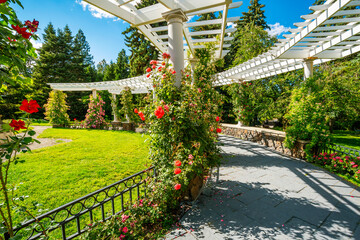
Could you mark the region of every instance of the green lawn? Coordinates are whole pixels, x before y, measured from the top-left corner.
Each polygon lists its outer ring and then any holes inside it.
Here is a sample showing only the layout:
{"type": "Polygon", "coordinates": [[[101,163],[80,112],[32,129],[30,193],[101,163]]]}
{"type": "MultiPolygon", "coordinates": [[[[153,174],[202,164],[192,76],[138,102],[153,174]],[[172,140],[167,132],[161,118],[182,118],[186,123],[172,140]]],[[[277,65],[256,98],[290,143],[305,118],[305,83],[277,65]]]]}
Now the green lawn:
{"type": "MultiPolygon", "coordinates": [[[[72,142],[65,143],[61,143],[57,145],[36,150],[31,153],[22,154],[20,157],[25,163],[14,165],[10,173],[10,182],[20,186],[16,192],[17,195],[28,195],[28,203],[35,200],[42,204],[44,209],[51,210],[103,187],[120,180],[130,175],[145,169],[148,167],[148,150],[147,146],[144,142],[147,137],[140,134],[127,132],[98,130],[52,129],[47,129],[39,136],[46,138],[61,138],[72,139],[72,142]]],[[[21,219],[18,216],[16,222],[21,219]]]]}
{"type": "Polygon", "coordinates": [[[346,147],[352,148],[360,150],[360,134],[359,132],[345,131],[334,131],[334,132],[332,135],[331,133],[332,143],[346,147]]]}

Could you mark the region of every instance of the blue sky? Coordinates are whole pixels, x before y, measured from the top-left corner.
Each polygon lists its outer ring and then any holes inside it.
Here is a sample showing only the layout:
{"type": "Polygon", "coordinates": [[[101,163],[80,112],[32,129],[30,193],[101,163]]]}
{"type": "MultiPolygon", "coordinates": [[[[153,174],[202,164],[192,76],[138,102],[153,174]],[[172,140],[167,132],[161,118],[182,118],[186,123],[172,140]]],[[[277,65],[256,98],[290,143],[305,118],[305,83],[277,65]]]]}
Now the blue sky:
{"type": "MultiPolygon", "coordinates": [[[[95,64],[104,59],[108,62],[115,61],[118,53],[121,49],[125,49],[129,53],[124,41],[124,37],[121,33],[130,25],[120,20],[114,18],[90,8],[81,3],[81,0],[22,0],[24,9],[15,6],[19,19],[24,21],[34,19],[39,20],[40,24],[39,35],[42,40],[43,30],[51,21],[55,28],[63,28],[67,23],[74,34],[81,28],[84,32],[91,48],[91,53],[94,57],[95,64]]],[[[274,31],[280,32],[286,28],[293,27],[293,23],[303,21],[300,16],[310,13],[309,7],[316,0],[261,0],[260,2],[265,5],[265,11],[266,19],[269,25],[273,25],[274,31]]],[[[229,16],[241,16],[243,12],[247,12],[250,0],[243,0],[244,5],[237,9],[229,11],[229,16]]]]}

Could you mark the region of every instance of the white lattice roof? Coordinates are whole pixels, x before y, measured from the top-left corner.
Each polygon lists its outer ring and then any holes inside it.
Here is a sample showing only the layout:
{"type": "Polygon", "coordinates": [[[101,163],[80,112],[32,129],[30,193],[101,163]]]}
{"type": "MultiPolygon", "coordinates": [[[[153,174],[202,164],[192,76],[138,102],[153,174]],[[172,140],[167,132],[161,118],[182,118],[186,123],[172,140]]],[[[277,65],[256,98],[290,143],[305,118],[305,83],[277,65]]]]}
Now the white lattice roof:
{"type": "MultiPolygon", "coordinates": [[[[257,57],[217,75],[213,86],[219,86],[229,84],[237,79],[249,81],[272,76],[303,68],[304,59],[315,59],[313,64],[318,64],[347,56],[360,51],[360,4],[360,0],[328,0],[322,5],[309,7],[315,12],[302,16],[303,22],[295,23],[296,28],[290,30],[290,34],[284,35],[285,39],[279,39],[279,43],[267,52],[257,57]]],[[[240,2],[235,3],[225,0],[186,0],[182,1],[164,0],[158,0],[158,4],[138,10],[133,5],[135,1],[128,0],[124,1],[116,0],[85,0],[89,3],[117,16],[139,28],[161,52],[166,52],[167,41],[162,41],[167,35],[156,35],[160,30],[164,32],[165,26],[154,30],[149,24],[163,21],[161,13],[179,7],[189,16],[191,15],[223,10],[222,29],[193,33],[187,31],[195,24],[203,24],[208,25],[210,21],[188,23],[184,24],[185,46],[191,50],[200,47],[196,43],[216,41],[216,38],[194,39],[189,37],[199,34],[207,35],[211,32],[222,37],[218,45],[219,49],[226,49],[217,52],[218,57],[223,57],[229,42],[233,38],[225,33],[233,31],[226,28],[226,22],[231,22],[237,20],[233,18],[228,18],[226,13],[229,8],[241,6],[240,2]]],[[[111,82],[105,82],[86,84],[50,84],[52,88],[64,91],[79,91],[87,89],[108,90],[114,93],[118,93],[120,89],[126,86],[132,87],[134,93],[141,92],[150,89],[151,85],[144,75],[139,77],[111,82]]],[[[213,24],[217,24],[220,20],[210,20],[213,24]]]]}
{"type": "Polygon", "coordinates": [[[360,51],[360,9],[353,9],[349,7],[360,7],[360,0],[328,0],[323,5],[313,6],[309,8],[315,12],[311,14],[300,16],[306,21],[293,24],[298,28],[291,29],[289,34],[284,35],[285,39],[279,39],[279,42],[269,51],[257,57],[224,72],[217,74],[216,86],[223,85],[231,83],[233,79],[254,80],[259,79],[303,68],[303,59],[315,59],[313,64],[318,64],[335,59],[342,58],[356,52],[360,51]]]}
{"type": "Polygon", "coordinates": [[[167,26],[153,27],[155,23],[166,23],[161,13],[180,8],[189,17],[207,13],[218,12],[222,12],[222,19],[209,20],[205,21],[188,22],[183,24],[184,42],[185,49],[184,54],[187,57],[186,51],[189,50],[193,56],[195,49],[201,47],[201,43],[212,41],[218,41],[217,45],[216,58],[223,58],[228,52],[232,38],[226,35],[236,30],[233,28],[227,28],[228,24],[234,23],[240,19],[240,17],[228,17],[228,10],[240,7],[243,2],[234,2],[231,0],[158,0],[158,4],[139,9],[136,8],[137,1],[133,0],[83,0],[129,23],[145,35],[151,42],[156,47],[162,52],[167,52],[168,44],[167,26]],[[221,25],[220,29],[207,31],[193,31],[192,27],[208,26],[211,25],[221,25]],[[206,39],[196,39],[196,36],[202,36],[206,39]],[[214,37],[221,36],[218,40],[214,37]]]}

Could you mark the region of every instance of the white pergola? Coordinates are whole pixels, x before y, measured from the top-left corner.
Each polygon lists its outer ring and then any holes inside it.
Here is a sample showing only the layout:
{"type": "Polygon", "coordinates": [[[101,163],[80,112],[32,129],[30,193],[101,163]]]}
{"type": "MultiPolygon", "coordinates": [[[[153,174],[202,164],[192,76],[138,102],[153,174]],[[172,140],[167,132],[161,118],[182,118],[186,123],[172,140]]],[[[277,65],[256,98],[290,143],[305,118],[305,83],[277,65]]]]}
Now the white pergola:
{"type": "MultiPolygon", "coordinates": [[[[229,0],[159,0],[157,4],[139,9],[135,7],[139,0],[85,0],[86,2],[123,20],[135,27],[161,52],[169,52],[176,72],[180,73],[184,66],[184,60],[191,62],[195,55],[195,49],[204,48],[204,43],[214,42],[216,47],[215,58],[223,58],[229,51],[230,43],[233,39],[229,34],[235,31],[235,28],[227,28],[228,24],[233,24],[241,18],[239,17],[228,17],[228,10],[238,8],[242,5],[242,1],[236,2],[229,0]],[[202,14],[215,12],[222,12],[222,18],[220,19],[192,22],[187,20],[189,17],[198,16],[202,14]],[[220,25],[219,29],[204,31],[195,31],[192,27],[206,26],[211,25],[220,25]],[[153,24],[159,24],[165,26],[157,27],[153,24]],[[201,40],[196,37],[202,36],[201,40]]],[[[106,90],[113,94],[119,94],[126,87],[130,87],[133,93],[146,93],[152,90],[151,84],[144,75],[138,77],[110,82],[80,83],[51,83],[50,86],[54,89],[64,91],[83,91],[106,90]]],[[[181,75],[177,74],[178,79],[177,83],[179,86],[181,75]]]]}
{"type": "Polygon", "coordinates": [[[306,21],[293,24],[298,28],[291,29],[289,34],[284,35],[285,39],[279,39],[279,43],[276,43],[274,47],[267,52],[257,57],[224,72],[217,74],[214,85],[219,86],[228,84],[238,79],[249,81],[264,78],[291,71],[304,68],[304,78],[311,76],[313,71],[312,69],[314,64],[320,64],[332,60],[345,57],[356,52],[360,51],[360,9],[353,9],[349,8],[360,6],[360,0],[328,0],[323,5],[311,6],[310,9],[314,11],[312,14],[300,16],[306,21]]]}
{"type": "MultiPolygon", "coordinates": [[[[360,0],[328,0],[323,5],[313,6],[308,8],[314,12],[300,17],[305,21],[293,24],[298,28],[291,29],[289,34],[284,35],[285,39],[278,39],[278,43],[267,52],[263,54],[224,72],[216,74],[213,86],[227,85],[237,80],[249,81],[264,78],[291,71],[304,68],[304,78],[311,77],[313,70],[313,65],[344,57],[360,51],[360,9],[356,8],[360,6],[360,0]]],[[[239,17],[228,17],[228,10],[232,8],[239,8],[243,3],[230,0],[159,0],[157,4],[139,9],[135,8],[137,0],[85,0],[89,3],[128,22],[142,33],[162,52],[170,52],[171,60],[177,73],[180,73],[183,68],[187,49],[194,57],[194,49],[203,48],[202,44],[208,42],[215,42],[217,47],[215,58],[222,58],[228,51],[232,38],[231,34],[236,29],[227,27],[228,23],[237,21],[239,17]],[[188,17],[218,11],[222,11],[222,19],[194,22],[188,22],[188,17]],[[221,28],[217,30],[201,31],[193,31],[192,27],[212,25],[220,24],[221,28]],[[154,23],[167,22],[165,27],[153,27],[154,23]],[[206,36],[202,39],[196,39],[196,36],[206,36]]],[[[113,94],[119,94],[126,87],[130,87],[133,93],[145,93],[152,90],[151,82],[144,76],[109,82],[79,83],[50,83],[51,87],[56,90],[67,91],[86,91],[107,90],[113,94]]],[[[176,83],[180,85],[180,80],[176,83]]]]}

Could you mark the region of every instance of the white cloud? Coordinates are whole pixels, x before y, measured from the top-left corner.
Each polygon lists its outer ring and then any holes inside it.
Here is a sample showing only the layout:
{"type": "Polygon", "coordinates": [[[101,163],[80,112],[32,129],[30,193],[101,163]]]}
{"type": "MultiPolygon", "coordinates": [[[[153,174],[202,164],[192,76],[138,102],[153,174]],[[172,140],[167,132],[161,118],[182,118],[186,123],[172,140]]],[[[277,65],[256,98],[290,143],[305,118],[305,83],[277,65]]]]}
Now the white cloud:
{"type": "Polygon", "coordinates": [[[281,35],[281,34],[289,31],[291,29],[282,25],[279,24],[281,23],[276,23],[274,24],[269,24],[270,30],[267,30],[270,36],[277,36],[281,35]]]}
{"type": "Polygon", "coordinates": [[[233,22],[229,22],[231,23],[227,23],[227,26],[231,28],[236,28],[237,24],[233,22]]]}
{"type": "Polygon", "coordinates": [[[36,40],[30,39],[30,41],[35,49],[38,49],[42,47],[43,43],[35,41],[36,40]]]}
{"type": "Polygon", "coordinates": [[[100,19],[104,18],[108,18],[113,19],[116,21],[117,19],[116,17],[96,7],[85,2],[81,0],[76,0],[76,4],[77,3],[82,6],[83,10],[86,11],[88,9],[91,13],[91,15],[95,17],[100,19]]]}

